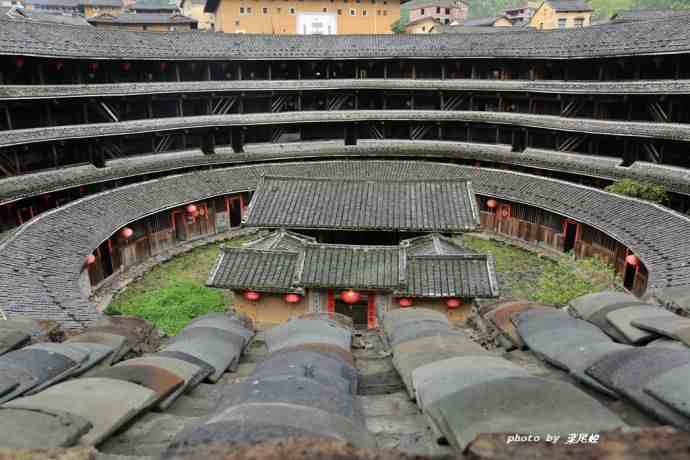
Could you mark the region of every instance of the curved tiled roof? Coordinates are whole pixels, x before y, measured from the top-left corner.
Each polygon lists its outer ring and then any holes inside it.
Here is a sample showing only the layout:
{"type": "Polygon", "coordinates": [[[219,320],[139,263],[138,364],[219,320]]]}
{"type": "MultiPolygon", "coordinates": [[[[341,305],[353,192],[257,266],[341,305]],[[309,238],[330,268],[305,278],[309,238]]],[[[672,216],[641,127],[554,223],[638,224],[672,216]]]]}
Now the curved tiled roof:
{"type": "Polygon", "coordinates": [[[95,308],[82,296],[78,282],[85,258],[91,251],[125,224],[184,203],[202,200],[210,197],[254,189],[261,175],[297,175],[382,178],[468,178],[478,194],[511,200],[543,208],[598,228],[628,247],[639,256],[649,271],[648,288],[657,288],[690,284],[690,243],[677,236],[690,234],[690,219],[661,206],[564,182],[521,173],[432,162],[406,161],[348,161],[286,163],[243,166],[178,175],[127,186],[88,197],[42,214],[9,235],[0,244],[0,308],[10,315],[18,313],[36,317],[51,317],[62,322],[65,327],[76,327],[95,318],[97,314],[95,308]]]}
{"type": "Polygon", "coordinates": [[[511,152],[511,145],[421,140],[416,141],[398,140],[362,140],[353,146],[344,145],[342,141],[317,141],[282,144],[247,144],[244,153],[234,153],[228,148],[218,149],[215,155],[205,155],[200,151],[192,150],[140,156],[108,161],[105,168],[97,168],[91,164],[79,165],[0,179],[0,205],[26,198],[79,186],[155,173],[205,166],[217,166],[300,158],[305,159],[329,157],[377,157],[398,158],[415,157],[480,160],[556,171],[612,180],[629,178],[662,184],[670,191],[690,196],[690,173],[687,169],[644,162],[636,162],[629,167],[620,166],[622,160],[618,158],[587,155],[550,150],[529,148],[522,152],[511,152]]]}
{"type": "Polygon", "coordinates": [[[524,30],[495,34],[456,34],[372,35],[349,36],[341,35],[314,36],[304,35],[287,36],[199,33],[190,32],[160,34],[156,33],[94,29],[49,24],[29,24],[25,21],[0,19],[0,54],[74,58],[111,59],[221,60],[228,59],[320,59],[441,58],[466,57],[489,58],[565,59],[680,53],[690,52],[690,31],[686,17],[674,19],[619,24],[613,23],[593,27],[543,32],[524,30]]]}
{"type": "Polygon", "coordinates": [[[149,83],[124,83],[77,85],[0,85],[0,100],[107,97],[181,93],[197,93],[235,91],[249,92],[329,90],[382,90],[439,91],[486,91],[575,94],[690,94],[690,80],[585,81],[540,80],[502,80],[456,79],[437,80],[431,79],[327,79],[323,80],[244,80],[165,82],[149,83]]]}
{"type": "Polygon", "coordinates": [[[556,116],[506,112],[473,111],[413,110],[347,110],[343,111],[315,111],[210,115],[133,120],[114,123],[101,123],[55,126],[4,131],[0,141],[0,147],[41,142],[128,135],[181,130],[219,127],[329,123],[381,122],[463,122],[519,126],[570,132],[685,141],[690,141],[690,124],[602,120],[587,118],[568,118],[556,116]]]}
{"type": "Polygon", "coordinates": [[[403,180],[381,179],[375,181],[353,178],[274,176],[264,176],[257,186],[251,202],[243,219],[243,224],[248,227],[307,229],[321,229],[362,231],[457,232],[478,230],[480,222],[472,187],[468,181],[443,179],[403,180]]]}

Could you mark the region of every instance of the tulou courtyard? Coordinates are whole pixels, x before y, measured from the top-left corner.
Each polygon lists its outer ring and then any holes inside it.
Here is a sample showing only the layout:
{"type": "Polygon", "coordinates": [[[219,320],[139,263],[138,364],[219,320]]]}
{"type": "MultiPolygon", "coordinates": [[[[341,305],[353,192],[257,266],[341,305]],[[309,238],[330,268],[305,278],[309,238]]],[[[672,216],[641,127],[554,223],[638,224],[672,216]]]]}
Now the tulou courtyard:
{"type": "MultiPolygon", "coordinates": [[[[112,300],[105,312],[111,315],[133,315],[152,321],[159,329],[169,335],[175,335],[193,318],[212,312],[224,311],[233,303],[233,294],[229,291],[210,288],[205,285],[209,273],[219,254],[221,245],[228,247],[239,247],[257,237],[257,235],[237,237],[220,243],[214,243],[194,249],[154,268],[129,285],[112,300]]],[[[501,299],[524,299],[559,306],[565,305],[572,299],[590,293],[620,288],[620,279],[612,268],[596,257],[575,259],[569,255],[559,256],[546,256],[537,250],[529,250],[490,238],[485,234],[464,235],[461,241],[467,248],[494,256],[501,293],[501,299]]]]}

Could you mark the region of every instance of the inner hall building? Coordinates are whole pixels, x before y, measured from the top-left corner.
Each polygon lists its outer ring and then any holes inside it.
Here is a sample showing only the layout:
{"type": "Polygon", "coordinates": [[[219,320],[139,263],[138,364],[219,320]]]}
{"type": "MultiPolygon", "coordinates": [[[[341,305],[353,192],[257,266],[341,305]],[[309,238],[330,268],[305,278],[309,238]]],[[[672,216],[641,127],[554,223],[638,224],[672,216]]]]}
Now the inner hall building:
{"type": "Polygon", "coordinates": [[[253,196],[243,220],[244,227],[268,229],[271,233],[240,248],[223,248],[207,282],[210,286],[234,291],[234,308],[250,316],[258,327],[270,327],[306,313],[337,313],[350,317],[356,328],[375,328],[386,311],[397,308],[424,307],[444,313],[452,320],[464,320],[469,314],[475,298],[497,298],[499,293],[493,257],[463,247],[457,238],[462,232],[479,229],[479,213],[470,180],[391,180],[375,181],[359,179],[286,177],[264,176],[253,196]]]}

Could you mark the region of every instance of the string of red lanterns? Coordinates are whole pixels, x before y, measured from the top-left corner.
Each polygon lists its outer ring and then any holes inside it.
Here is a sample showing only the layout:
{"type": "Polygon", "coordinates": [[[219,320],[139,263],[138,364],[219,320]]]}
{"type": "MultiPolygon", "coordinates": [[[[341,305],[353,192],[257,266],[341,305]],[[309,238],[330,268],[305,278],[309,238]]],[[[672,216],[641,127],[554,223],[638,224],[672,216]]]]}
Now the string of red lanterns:
{"type": "Polygon", "coordinates": [[[446,306],[450,309],[456,309],[460,307],[463,303],[461,299],[457,298],[448,298],[446,299],[445,300],[446,306]]]}
{"type": "Polygon", "coordinates": [[[253,301],[257,301],[261,298],[261,294],[258,292],[251,290],[247,290],[249,291],[245,291],[243,295],[246,300],[253,301]]]}
{"type": "Polygon", "coordinates": [[[413,305],[413,301],[411,298],[407,298],[405,297],[403,298],[399,298],[397,301],[397,302],[401,308],[405,308],[410,307],[413,305]]]}
{"type": "Polygon", "coordinates": [[[361,299],[361,294],[358,292],[351,289],[347,289],[349,290],[341,291],[340,296],[341,300],[350,305],[354,304],[360,301],[361,299]]]}
{"type": "Polygon", "coordinates": [[[134,233],[133,229],[129,227],[126,227],[122,229],[120,233],[120,236],[125,239],[128,239],[132,237],[134,233]]]}
{"type": "Polygon", "coordinates": [[[298,294],[294,293],[288,293],[284,295],[284,298],[285,302],[292,304],[298,303],[302,300],[302,296],[298,294]]]}
{"type": "Polygon", "coordinates": [[[637,266],[639,263],[639,259],[636,255],[632,254],[629,254],[625,259],[626,263],[632,266],[637,266]]]}

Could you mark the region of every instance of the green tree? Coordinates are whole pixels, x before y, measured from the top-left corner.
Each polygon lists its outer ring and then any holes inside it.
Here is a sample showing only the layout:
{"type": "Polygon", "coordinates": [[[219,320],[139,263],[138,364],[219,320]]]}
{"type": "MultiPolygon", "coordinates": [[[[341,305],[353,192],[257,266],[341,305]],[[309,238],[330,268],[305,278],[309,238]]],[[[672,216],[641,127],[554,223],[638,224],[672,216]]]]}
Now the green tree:
{"type": "Polygon", "coordinates": [[[663,186],[658,185],[647,182],[636,181],[631,179],[624,179],[606,187],[605,190],[609,192],[645,200],[662,204],[668,202],[669,197],[663,186]]]}
{"type": "Polygon", "coordinates": [[[391,24],[391,31],[396,34],[401,34],[405,32],[405,25],[401,24],[401,20],[398,20],[391,24]]]}

